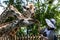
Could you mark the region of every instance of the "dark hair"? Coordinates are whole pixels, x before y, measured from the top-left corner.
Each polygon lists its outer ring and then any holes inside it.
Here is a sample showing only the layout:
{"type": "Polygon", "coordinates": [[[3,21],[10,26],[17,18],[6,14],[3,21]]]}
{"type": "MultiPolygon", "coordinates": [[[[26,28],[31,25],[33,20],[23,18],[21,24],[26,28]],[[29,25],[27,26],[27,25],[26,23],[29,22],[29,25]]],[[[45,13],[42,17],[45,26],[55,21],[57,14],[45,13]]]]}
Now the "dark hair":
{"type": "Polygon", "coordinates": [[[54,30],[54,28],[46,28],[49,30],[54,30]]]}

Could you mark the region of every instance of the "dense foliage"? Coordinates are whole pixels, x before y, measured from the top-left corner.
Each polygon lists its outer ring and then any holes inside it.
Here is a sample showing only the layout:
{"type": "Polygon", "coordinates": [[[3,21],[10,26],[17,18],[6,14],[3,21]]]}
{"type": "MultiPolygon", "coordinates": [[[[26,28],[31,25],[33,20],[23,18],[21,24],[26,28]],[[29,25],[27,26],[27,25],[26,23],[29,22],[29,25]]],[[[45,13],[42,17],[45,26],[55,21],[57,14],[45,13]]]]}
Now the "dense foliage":
{"type": "MultiPolygon", "coordinates": [[[[49,18],[54,18],[55,19],[57,23],[56,22],[57,29],[60,29],[60,11],[59,13],[60,10],[58,10],[60,6],[60,1],[58,0],[58,3],[57,4],[53,4],[54,0],[44,0],[44,2],[41,1],[43,0],[39,1],[41,0],[36,0],[36,3],[33,4],[36,6],[35,18],[38,20],[39,20],[41,27],[42,27],[46,26],[45,19],[46,18],[51,19],[49,18]]],[[[4,2],[9,4],[8,5],[12,4],[13,5],[22,13],[23,12],[22,8],[22,4],[26,5],[24,4],[26,3],[21,0],[16,0],[16,2],[13,1],[15,0],[9,0],[9,2],[7,1],[4,2]]],[[[36,25],[32,25],[34,26],[28,27],[28,30],[29,31],[30,30],[32,30],[30,33],[28,32],[30,34],[34,34],[37,33],[38,35],[38,27],[36,25]]],[[[21,33],[24,34],[24,30],[25,31],[25,34],[27,34],[26,32],[25,29],[26,31],[27,28],[24,29],[24,27],[22,27],[23,29],[21,29],[21,27],[19,32],[21,35],[21,33]]],[[[27,2],[28,4],[28,0],[26,0],[27,2]]],[[[32,1],[31,0],[31,2],[32,2],[32,1]]]]}

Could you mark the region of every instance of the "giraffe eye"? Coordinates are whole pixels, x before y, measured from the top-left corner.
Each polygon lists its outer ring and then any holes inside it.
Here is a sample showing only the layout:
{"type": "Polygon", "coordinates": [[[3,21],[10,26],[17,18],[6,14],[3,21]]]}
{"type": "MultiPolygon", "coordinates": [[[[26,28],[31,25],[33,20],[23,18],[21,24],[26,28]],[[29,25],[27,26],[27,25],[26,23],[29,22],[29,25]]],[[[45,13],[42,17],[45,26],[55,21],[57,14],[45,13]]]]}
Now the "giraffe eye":
{"type": "Polygon", "coordinates": [[[29,8],[26,9],[29,10],[29,8]]]}

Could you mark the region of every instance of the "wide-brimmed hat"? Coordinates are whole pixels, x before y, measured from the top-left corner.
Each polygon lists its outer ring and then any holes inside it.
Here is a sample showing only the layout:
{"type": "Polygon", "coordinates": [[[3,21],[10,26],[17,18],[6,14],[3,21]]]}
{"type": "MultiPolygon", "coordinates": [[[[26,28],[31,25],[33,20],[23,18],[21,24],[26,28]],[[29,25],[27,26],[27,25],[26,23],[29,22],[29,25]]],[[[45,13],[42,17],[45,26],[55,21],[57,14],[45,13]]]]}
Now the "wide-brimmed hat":
{"type": "Polygon", "coordinates": [[[56,29],[55,23],[56,23],[55,19],[52,19],[48,20],[50,19],[45,19],[46,22],[49,27],[52,28],[56,29]]]}

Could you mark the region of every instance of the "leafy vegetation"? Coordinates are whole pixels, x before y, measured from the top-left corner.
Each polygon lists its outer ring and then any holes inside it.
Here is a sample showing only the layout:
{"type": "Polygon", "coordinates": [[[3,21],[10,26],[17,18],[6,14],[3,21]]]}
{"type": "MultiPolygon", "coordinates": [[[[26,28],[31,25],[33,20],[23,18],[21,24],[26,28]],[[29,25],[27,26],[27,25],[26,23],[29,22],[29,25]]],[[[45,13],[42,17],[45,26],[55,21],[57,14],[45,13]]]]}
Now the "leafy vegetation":
{"type": "MultiPolygon", "coordinates": [[[[60,1],[58,0],[58,2],[55,6],[55,4],[53,4],[54,0],[44,0],[44,4],[42,1],[42,0],[41,1],[37,0],[35,1],[37,2],[33,4],[36,6],[35,18],[38,20],[39,20],[40,24],[42,27],[46,26],[45,19],[46,18],[51,19],[49,18],[54,18],[55,19],[57,23],[56,22],[57,30],[60,29],[60,10],[58,10],[60,6],[60,1]]],[[[16,0],[16,2],[14,2],[14,0],[11,1],[12,0],[9,0],[9,2],[8,3],[13,5],[22,13],[23,12],[22,7],[23,2],[24,3],[22,0],[16,0]]],[[[33,30],[29,32],[31,33],[28,32],[30,34],[37,34],[38,33],[38,29],[36,25],[32,25],[34,26],[28,27],[28,30],[26,31],[31,30],[33,30]]],[[[19,33],[22,34],[20,33],[24,34],[23,31],[24,30],[26,30],[27,28],[23,29],[20,29],[19,33]]],[[[28,0],[27,0],[27,4],[28,2],[28,0]]],[[[6,1],[4,2],[7,3],[6,1]]]]}

